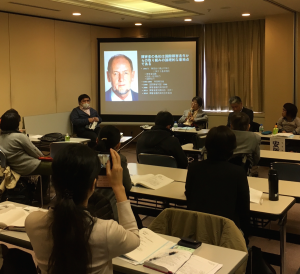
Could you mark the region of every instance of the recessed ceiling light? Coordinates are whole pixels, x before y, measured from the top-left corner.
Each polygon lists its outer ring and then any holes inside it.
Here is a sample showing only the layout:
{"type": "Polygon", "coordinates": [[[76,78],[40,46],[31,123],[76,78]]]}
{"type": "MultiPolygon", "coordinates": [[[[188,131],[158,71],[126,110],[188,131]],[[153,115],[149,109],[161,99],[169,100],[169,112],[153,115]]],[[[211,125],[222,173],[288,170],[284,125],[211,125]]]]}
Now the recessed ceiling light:
{"type": "Polygon", "coordinates": [[[242,16],[250,16],[250,13],[243,13],[242,16]]]}
{"type": "Polygon", "coordinates": [[[192,21],[192,19],[184,19],[184,21],[192,21]]]}
{"type": "Polygon", "coordinates": [[[73,12],[73,16],[81,16],[81,13],[76,13],[78,12],[74,13],[73,12]]]}
{"type": "Polygon", "coordinates": [[[135,23],[136,26],[141,26],[143,24],[141,23],[135,23]]]}
{"type": "Polygon", "coordinates": [[[196,2],[204,2],[204,0],[193,0],[196,2]]]}

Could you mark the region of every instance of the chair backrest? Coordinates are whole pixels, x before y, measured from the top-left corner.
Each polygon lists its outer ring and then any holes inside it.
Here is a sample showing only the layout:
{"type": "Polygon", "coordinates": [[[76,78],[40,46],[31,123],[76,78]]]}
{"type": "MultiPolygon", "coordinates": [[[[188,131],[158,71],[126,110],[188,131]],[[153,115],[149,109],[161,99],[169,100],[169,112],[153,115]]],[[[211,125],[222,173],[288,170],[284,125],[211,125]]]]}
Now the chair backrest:
{"type": "Polygon", "coordinates": [[[300,164],[294,163],[276,162],[272,163],[271,162],[271,167],[272,167],[276,170],[277,170],[278,175],[278,179],[280,180],[293,181],[300,182],[300,164]]]}
{"type": "Polygon", "coordinates": [[[151,154],[141,153],[138,155],[139,163],[149,165],[161,166],[168,167],[177,168],[177,163],[174,157],[166,155],[151,154]]]}
{"type": "Polygon", "coordinates": [[[50,157],[54,158],[54,157],[58,151],[65,147],[66,146],[72,144],[76,144],[81,145],[83,144],[72,142],[67,142],[63,141],[61,142],[55,142],[50,144],[50,157]]]}
{"type": "Polygon", "coordinates": [[[249,131],[254,132],[259,132],[259,130],[260,124],[256,122],[252,122],[251,124],[250,122],[250,127],[249,131]]]}
{"type": "Polygon", "coordinates": [[[243,167],[247,174],[248,175],[250,175],[251,167],[252,169],[253,163],[252,154],[238,153],[236,154],[235,154],[227,161],[229,162],[239,166],[243,167]]]}
{"type": "Polygon", "coordinates": [[[6,156],[2,150],[0,148],[0,167],[2,168],[6,168],[7,164],[6,156]]]}

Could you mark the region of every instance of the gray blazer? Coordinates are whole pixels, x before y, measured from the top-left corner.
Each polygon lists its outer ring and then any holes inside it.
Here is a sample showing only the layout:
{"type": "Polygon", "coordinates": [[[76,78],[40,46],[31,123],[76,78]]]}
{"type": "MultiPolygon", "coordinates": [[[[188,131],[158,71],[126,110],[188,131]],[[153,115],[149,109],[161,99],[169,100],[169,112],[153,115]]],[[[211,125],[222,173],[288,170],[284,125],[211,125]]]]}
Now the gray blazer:
{"type": "Polygon", "coordinates": [[[255,133],[247,131],[244,131],[232,130],[236,136],[237,148],[234,150],[234,154],[243,153],[248,154],[252,154],[253,162],[253,166],[257,165],[260,159],[260,149],[261,137],[259,136],[255,133]]]}
{"type": "MultiPolygon", "coordinates": [[[[201,110],[203,109],[199,109],[195,118],[194,121],[197,124],[202,123],[206,123],[208,121],[208,117],[206,113],[201,110]]],[[[186,110],[185,110],[182,117],[178,120],[178,123],[184,123],[186,120],[190,111],[190,109],[186,110]]]]}

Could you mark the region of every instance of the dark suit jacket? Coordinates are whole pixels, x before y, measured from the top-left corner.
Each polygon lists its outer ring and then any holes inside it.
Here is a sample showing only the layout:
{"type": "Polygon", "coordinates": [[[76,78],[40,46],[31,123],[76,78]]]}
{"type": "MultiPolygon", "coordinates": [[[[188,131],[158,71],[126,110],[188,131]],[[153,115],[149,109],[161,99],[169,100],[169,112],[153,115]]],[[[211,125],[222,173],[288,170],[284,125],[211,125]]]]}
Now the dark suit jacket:
{"type": "MultiPolygon", "coordinates": [[[[243,106],[242,112],[246,113],[249,117],[250,119],[250,124],[252,127],[253,119],[253,111],[244,107],[243,106]]],[[[228,121],[227,126],[230,127],[230,119],[234,112],[230,112],[228,116],[228,121]]]]}
{"type": "Polygon", "coordinates": [[[186,182],[186,188],[187,208],[189,210],[207,213],[225,217],[232,220],[244,233],[246,240],[248,235],[250,207],[250,201],[249,188],[246,174],[243,168],[225,161],[204,160],[200,162],[194,162],[189,165],[186,182]]]}
{"type": "MultiPolygon", "coordinates": [[[[111,87],[109,90],[105,92],[105,101],[111,101],[111,94],[113,91],[112,92],[111,87]]],[[[133,101],[138,101],[138,93],[133,91],[131,88],[132,100],[133,101]]]]}

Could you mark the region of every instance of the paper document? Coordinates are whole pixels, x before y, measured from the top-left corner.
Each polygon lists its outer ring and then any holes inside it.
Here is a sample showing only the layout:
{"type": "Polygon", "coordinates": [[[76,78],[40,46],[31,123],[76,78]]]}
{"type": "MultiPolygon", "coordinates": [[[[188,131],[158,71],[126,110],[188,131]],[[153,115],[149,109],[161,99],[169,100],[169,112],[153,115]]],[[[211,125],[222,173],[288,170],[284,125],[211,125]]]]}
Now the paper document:
{"type": "Polygon", "coordinates": [[[252,188],[249,188],[250,192],[250,202],[260,204],[264,203],[263,202],[262,196],[263,192],[252,188]]]}
{"type": "Polygon", "coordinates": [[[166,273],[174,273],[188,261],[192,255],[192,253],[188,251],[180,250],[169,249],[169,250],[160,253],[155,256],[151,257],[149,260],[145,261],[144,266],[166,273]]]}
{"type": "Polygon", "coordinates": [[[160,249],[164,247],[165,245],[169,244],[169,241],[163,238],[157,234],[146,228],[142,228],[139,233],[140,237],[140,246],[134,250],[124,255],[126,257],[140,263],[144,262],[147,258],[151,256],[160,249]]]}
{"type": "Polygon", "coordinates": [[[89,129],[94,130],[96,127],[98,123],[99,122],[95,122],[95,120],[93,123],[89,125],[89,129]]]}
{"type": "Polygon", "coordinates": [[[192,255],[192,257],[175,273],[182,274],[192,274],[190,273],[197,274],[214,274],[224,265],[216,263],[203,258],[196,255],[192,255]]]}

